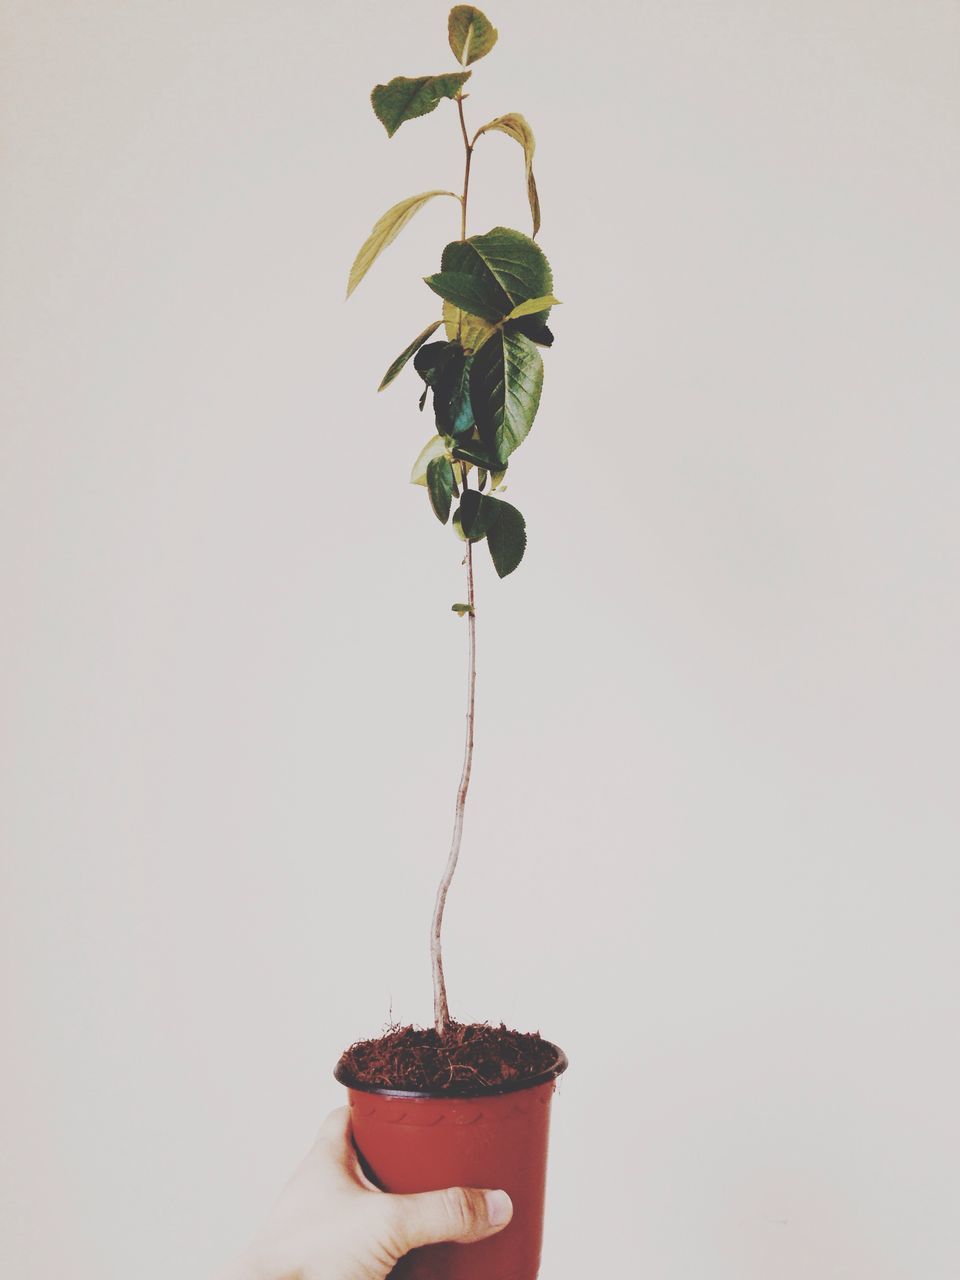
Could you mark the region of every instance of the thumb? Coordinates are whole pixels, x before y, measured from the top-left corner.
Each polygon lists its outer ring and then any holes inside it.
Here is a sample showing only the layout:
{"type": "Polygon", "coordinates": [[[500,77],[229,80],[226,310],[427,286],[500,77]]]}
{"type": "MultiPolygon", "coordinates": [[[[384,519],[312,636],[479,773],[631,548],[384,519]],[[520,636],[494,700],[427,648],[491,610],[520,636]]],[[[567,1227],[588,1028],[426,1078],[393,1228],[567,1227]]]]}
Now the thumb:
{"type": "Polygon", "coordinates": [[[405,1252],[425,1245],[443,1242],[469,1243],[481,1240],[502,1230],[512,1219],[513,1205],[506,1191],[450,1188],[439,1191],[389,1197],[395,1202],[396,1222],[405,1252]]]}

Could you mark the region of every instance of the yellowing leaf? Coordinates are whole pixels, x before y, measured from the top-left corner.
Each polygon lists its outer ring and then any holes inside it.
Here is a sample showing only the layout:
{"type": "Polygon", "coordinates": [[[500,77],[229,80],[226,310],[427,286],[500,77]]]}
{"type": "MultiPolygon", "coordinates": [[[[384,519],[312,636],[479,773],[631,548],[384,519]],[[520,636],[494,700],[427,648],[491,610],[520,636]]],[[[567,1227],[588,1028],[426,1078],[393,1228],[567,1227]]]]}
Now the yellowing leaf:
{"type": "Polygon", "coordinates": [[[535,238],[541,224],[541,219],[538,193],[532,167],[536,144],[533,131],[523,115],[516,113],[510,113],[497,118],[480,128],[475,136],[475,140],[488,131],[499,131],[514,139],[524,150],[528,197],[533,225],[533,234],[535,238]]]}
{"type": "Polygon", "coordinates": [[[546,295],[541,297],[525,301],[515,306],[505,318],[505,321],[521,318],[528,315],[536,314],[549,309],[556,305],[561,305],[558,299],[551,295],[546,295]]]}
{"type": "Polygon", "coordinates": [[[427,467],[431,461],[444,455],[446,448],[444,440],[441,436],[437,435],[430,439],[421,451],[414,464],[411,473],[411,483],[426,486],[427,482],[427,467]]]}
{"type": "Polygon", "coordinates": [[[451,49],[458,61],[464,66],[468,66],[489,53],[497,42],[498,32],[480,10],[470,5],[456,5],[450,12],[448,23],[448,36],[451,49]]]}
{"type": "Polygon", "coordinates": [[[433,190],[401,201],[386,212],[377,222],[355,258],[348,280],[347,297],[351,295],[377,258],[410,220],[424,205],[437,196],[449,196],[459,201],[460,197],[453,192],[442,190],[433,190]]]}
{"type": "Polygon", "coordinates": [[[384,375],[379,386],[378,391],[384,390],[398,376],[409,360],[426,342],[440,325],[441,321],[434,321],[417,336],[392,363],[384,375]]]}
{"type": "Polygon", "coordinates": [[[496,326],[488,323],[480,318],[461,311],[451,303],[445,301],[443,305],[443,317],[448,341],[459,340],[467,354],[477,351],[495,331],[496,326]]]}

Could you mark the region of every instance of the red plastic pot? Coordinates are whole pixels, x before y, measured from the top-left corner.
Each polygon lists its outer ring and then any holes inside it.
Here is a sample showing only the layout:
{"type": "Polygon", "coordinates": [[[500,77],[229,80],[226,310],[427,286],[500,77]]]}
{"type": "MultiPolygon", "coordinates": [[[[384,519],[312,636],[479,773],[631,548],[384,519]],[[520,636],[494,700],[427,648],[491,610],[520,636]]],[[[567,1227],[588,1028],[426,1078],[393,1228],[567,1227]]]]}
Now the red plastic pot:
{"type": "Polygon", "coordinates": [[[567,1057],[555,1045],[556,1061],[551,1068],[518,1085],[451,1094],[408,1092],[356,1085],[340,1062],[334,1075],[347,1087],[354,1139],[370,1177],[387,1192],[410,1193],[460,1186],[507,1190],[515,1209],[510,1224],[496,1236],[470,1245],[444,1244],[418,1249],[407,1255],[390,1275],[399,1280],[536,1280],[539,1270],[543,1231],[550,1106],[558,1077],[568,1066],[567,1057]]]}

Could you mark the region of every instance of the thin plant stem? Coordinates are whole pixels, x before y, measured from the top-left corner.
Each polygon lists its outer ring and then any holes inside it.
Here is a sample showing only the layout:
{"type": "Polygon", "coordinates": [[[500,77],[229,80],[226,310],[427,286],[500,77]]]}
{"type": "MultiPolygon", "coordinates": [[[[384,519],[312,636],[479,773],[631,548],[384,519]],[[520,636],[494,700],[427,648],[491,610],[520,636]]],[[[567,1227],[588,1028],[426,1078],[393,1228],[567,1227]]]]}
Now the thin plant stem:
{"type": "Polygon", "coordinates": [[[448,892],[458,863],[461,845],[466,801],[471,778],[474,746],[476,680],[476,633],[475,594],[471,543],[467,542],[465,561],[467,573],[468,633],[468,688],[465,745],[462,771],[456,797],[454,828],[448,860],[437,894],[433,923],[431,952],[433,969],[434,993],[434,1018],[438,1036],[444,1037],[450,1018],[443,967],[441,936],[443,918],[448,892]]]}
{"type": "MultiPolygon", "coordinates": [[[[466,801],[471,778],[474,746],[476,678],[476,626],[472,542],[466,542],[465,564],[467,573],[468,633],[468,687],[464,757],[459,785],[457,790],[453,834],[447,864],[437,892],[431,935],[431,954],[434,995],[434,1019],[438,1037],[444,1038],[450,1019],[442,959],[442,925],[447,896],[459,859],[466,801]]],[[[457,97],[457,105],[465,152],[465,163],[461,218],[461,241],[466,239],[467,209],[472,151],[465,124],[462,99],[457,97]]],[[[461,464],[461,482],[464,493],[469,488],[466,464],[461,464]]]]}
{"type": "Polygon", "coordinates": [[[473,144],[469,141],[465,121],[462,96],[456,99],[465,152],[465,162],[463,192],[461,202],[461,241],[466,240],[467,210],[473,144]]]}

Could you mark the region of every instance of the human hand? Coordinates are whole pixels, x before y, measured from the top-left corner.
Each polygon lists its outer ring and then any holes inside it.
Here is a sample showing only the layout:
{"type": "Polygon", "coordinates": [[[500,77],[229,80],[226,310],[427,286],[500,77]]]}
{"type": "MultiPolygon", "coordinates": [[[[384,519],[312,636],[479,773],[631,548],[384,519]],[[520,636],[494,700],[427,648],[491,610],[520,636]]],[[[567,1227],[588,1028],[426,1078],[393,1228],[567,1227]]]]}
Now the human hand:
{"type": "Polygon", "coordinates": [[[351,1138],[349,1109],[345,1107],[331,1113],[322,1126],[313,1147],[287,1185],[261,1233],[240,1260],[222,1276],[220,1280],[384,1280],[402,1256],[416,1247],[443,1242],[473,1243],[497,1233],[511,1221],[513,1209],[507,1192],[457,1188],[411,1195],[389,1195],[376,1188],[363,1173],[351,1138]]]}

